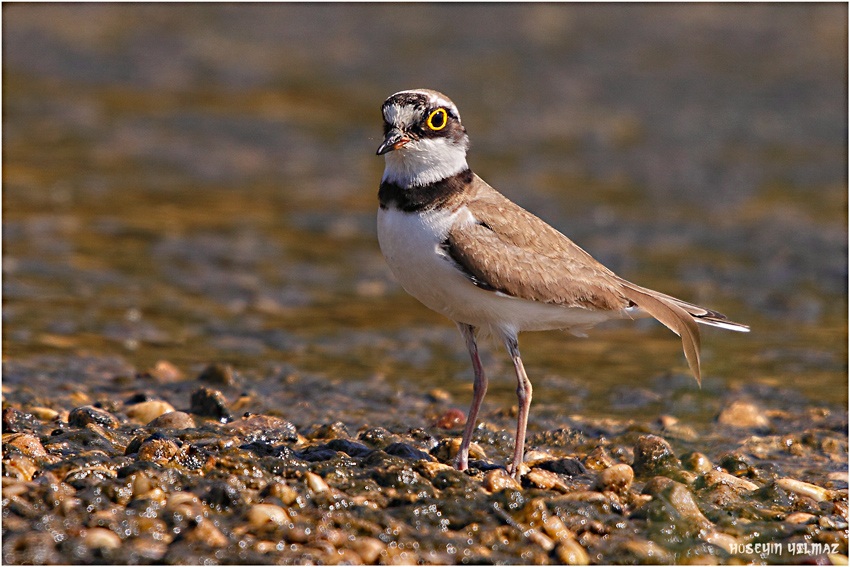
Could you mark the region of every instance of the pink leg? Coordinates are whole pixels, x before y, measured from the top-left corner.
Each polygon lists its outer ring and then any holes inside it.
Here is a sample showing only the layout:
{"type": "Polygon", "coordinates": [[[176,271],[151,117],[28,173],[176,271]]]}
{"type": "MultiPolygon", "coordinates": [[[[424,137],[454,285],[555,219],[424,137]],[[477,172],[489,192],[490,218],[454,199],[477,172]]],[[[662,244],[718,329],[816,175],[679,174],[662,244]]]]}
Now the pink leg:
{"type": "Polygon", "coordinates": [[[465,340],[472,361],[474,373],[473,398],[468,415],[456,461],[456,467],[461,471],[468,469],[468,456],[473,434],[476,426],[478,413],[486,393],[488,382],[482,367],[475,338],[475,327],[465,324],[458,323],[459,329],[465,340]]]}
{"type": "Polygon", "coordinates": [[[524,447],[529,412],[532,396],[532,386],[525,371],[519,352],[516,336],[505,338],[505,343],[514,364],[518,383],[517,389],[518,405],[517,428],[513,458],[508,470],[516,479],[520,480],[520,466],[523,461],[524,447]]]}

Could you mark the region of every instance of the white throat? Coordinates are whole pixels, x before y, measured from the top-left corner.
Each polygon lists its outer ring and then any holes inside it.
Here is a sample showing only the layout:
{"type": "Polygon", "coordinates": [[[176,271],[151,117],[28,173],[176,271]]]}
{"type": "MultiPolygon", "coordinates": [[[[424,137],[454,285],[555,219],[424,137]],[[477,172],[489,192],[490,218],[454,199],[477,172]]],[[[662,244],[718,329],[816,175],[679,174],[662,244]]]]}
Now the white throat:
{"type": "Polygon", "coordinates": [[[446,138],[434,138],[411,141],[402,148],[385,154],[385,168],[381,182],[393,183],[401,187],[422,186],[437,182],[452,176],[469,168],[466,161],[466,147],[457,144],[446,138]]]}

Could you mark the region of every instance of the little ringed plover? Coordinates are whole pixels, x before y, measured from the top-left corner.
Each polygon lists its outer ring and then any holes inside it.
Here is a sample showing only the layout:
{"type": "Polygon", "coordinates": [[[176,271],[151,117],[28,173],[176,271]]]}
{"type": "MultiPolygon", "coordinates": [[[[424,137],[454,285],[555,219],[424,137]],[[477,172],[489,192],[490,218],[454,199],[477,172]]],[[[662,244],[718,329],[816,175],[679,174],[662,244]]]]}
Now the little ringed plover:
{"type": "Polygon", "coordinates": [[[728,320],[724,315],[626,281],[609,270],[560,232],[505,197],[476,175],[467,165],[468,137],[455,104],[446,96],[433,90],[419,89],[397,92],[383,102],[384,139],[376,153],[385,156],[385,168],[379,189],[378,234],[381,251],[402,287],[429,308],[456,322],[471,356],[474,373],[473,397],[456,462],[457,469],[468,469],[468,454],[478,414],[487,388],[487,380],[479,358],[476,336],[480,330],[502,339],[512,359],[518,383],[518,411],[515,447],[508,471],[519,479],[532,387],[523,366],[516,338],[521,331],[564,329],[580,336],[588,329],[608,319],[653,317],[681,337],[685,357],[698,383],[701,379],[699,354],[700,338],[697,323],[745,333],[750,327],[728,320]]]}

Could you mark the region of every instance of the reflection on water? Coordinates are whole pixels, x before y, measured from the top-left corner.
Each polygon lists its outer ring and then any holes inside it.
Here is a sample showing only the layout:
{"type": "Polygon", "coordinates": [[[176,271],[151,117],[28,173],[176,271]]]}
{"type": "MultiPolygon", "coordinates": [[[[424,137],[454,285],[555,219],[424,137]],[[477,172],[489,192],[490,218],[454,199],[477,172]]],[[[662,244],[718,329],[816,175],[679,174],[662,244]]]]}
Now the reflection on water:
{"type": "MultiPolygon", "coordinates": [[[[728,389],[743,389],[758,397],[759,385],[776,386],[785,396],[775,406],[806,402],[847,405],[846,6],[370,5],[15,5],[4,5],[3,359],[18,362],[42,355],[116,355],[141,371],[164,358],[193,373],[211,361],[230,361],[244,372],[264,376],[285,364],[298,371],[366,382],[379,377],[425,391],[439,387],[466,398],[469,390],[469,361],[453,326],[407,297],[390,276],[376,245],[374,219],[382,159],[375,157],[382,99],[401,88],[428,86],[443,90],[457,102],[472,137],[471,165],[496,187],[551,222],[626,278],[717,309],[754,328],[748,336],[708,330],[703,341],[706,380],[701,391],[687,378],[678,338],[648,321],[599,329],[586,341],[555,332],[526,335],[520,339],[537,398],[566,413],[631,416],[671,413],[706,422],[728,389]]],[[[485,358],[494,382],[487,402],[493,409],[515,403],[509,363],[499,348],[485,358]]]]}

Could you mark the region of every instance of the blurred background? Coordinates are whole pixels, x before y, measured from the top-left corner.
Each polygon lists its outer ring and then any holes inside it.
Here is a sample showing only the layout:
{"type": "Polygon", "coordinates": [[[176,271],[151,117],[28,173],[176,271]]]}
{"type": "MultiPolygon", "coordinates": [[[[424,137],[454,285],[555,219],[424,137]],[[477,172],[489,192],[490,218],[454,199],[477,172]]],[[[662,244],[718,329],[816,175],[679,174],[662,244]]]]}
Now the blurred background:
{"type": "MultiPolygon", "coordinates": [[[[211,362],[227,362],[249,379],[283,372],[310,373],[341,381],[385,381],[418,395],[438,387],[467,402],[472,370],[454,326],[409,298],[393,280],[377,247],[375,217],[383,159],[374,155],[381,135],[380,104],[390,93],[423,86],[443,91],[456,102],[472,139],[470,166],[497,189],[557,227],[619,274],[643,285],[713,308],[753,327],[749,335],[705,330],[703,390],[689,378],[677,337],[650,321],[614,325],[592,332],[590,341],[557,332],[522,335],[520,343],[537,398],[587,415],[638,416],[670,412],[706,424],[723,393],[741,390],[772,405],[847,405],[847,6],[843,4],[367,4],[10,4],[3,9],[3,356],[6,389],[34,380],[97,380],[97,369],[143,372],[165,359],[190,376],[211,362]]],[[[515,403],[511,366],[498,346],[484,359],[492,377],[490,409],[515,403]]]]}

